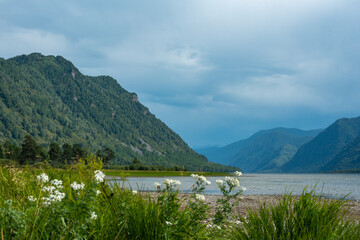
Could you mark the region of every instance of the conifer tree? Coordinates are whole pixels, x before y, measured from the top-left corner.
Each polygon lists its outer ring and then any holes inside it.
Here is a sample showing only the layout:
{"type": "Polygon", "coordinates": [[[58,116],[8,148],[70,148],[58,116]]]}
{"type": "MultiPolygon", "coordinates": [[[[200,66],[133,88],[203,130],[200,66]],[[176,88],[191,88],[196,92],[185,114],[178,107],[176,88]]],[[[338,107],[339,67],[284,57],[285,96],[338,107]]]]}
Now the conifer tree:
{"type": "Polygon", "coordinates": [[[60,147],[57,143],[53,142],[52,142],[49,147],[48,156],[49,154],[49,159],[55,163],[58,163],[59,162],[61,158],[61,153],[62,155],[60,147]]]}
{"type": "Polygon", "coordinates": [[[73,155],[72,146],[70,144],[66,143],[64,144],[63,144],[62,148],[61,163],[64,164],[68,164],[72,163],[73,159],[72,160],[73,155]]]}
{"type": "Polygon", "coordinates": [[[0,159],[4,158],[4,155],[3,148],[0,144],[0,159]]]}
{"type": "Polygon", "coordinates": [[[36,142],[30,135],[26,135],[24,139],[24,141],[22,145],[21,150],[20,164],[31,164],[35,163],[38,153],[38,147],[36,142]]]}

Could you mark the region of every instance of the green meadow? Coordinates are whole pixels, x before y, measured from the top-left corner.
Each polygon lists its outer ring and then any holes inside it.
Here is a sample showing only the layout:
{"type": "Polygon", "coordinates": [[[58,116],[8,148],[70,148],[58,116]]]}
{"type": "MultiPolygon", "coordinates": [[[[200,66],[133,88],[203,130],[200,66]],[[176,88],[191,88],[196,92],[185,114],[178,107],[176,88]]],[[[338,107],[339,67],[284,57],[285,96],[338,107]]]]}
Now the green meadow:
{"type": "Polygon", "coordinates": [[[152,198],[149,193],[139,193],[130,189],[122,189],[122,183],[107,184],[106,176],[122,176],[133,173],[102,170],[102,162],[95,158],[82,161],[68,169],[61,170],[46,166],[42,168],[18,167],[4,165],[0,167],[0,239],[152,239],[292,239],[360,239],[360,229],[359,222],[348,217],[343,205],[345,201],[341,199],[337,200],[320,199],[310,190],[305,189],[300,197],[294,198],[288,193],[275,205],[263,205],[259,211],[249,210],[246,218],[233,211],[234,206],[241,204],[241,193],[245,189],[241,187],[241,173],[237,172],[215,181],[223,195],[218,199],[215,214],[210,215],[204,191],[210,182],[202,175],[193,173],[194,184],[187,200],[180,198],[178,188],[182,182],[168,178],[161,183],[153,183],[158,193],[152,198]]]}

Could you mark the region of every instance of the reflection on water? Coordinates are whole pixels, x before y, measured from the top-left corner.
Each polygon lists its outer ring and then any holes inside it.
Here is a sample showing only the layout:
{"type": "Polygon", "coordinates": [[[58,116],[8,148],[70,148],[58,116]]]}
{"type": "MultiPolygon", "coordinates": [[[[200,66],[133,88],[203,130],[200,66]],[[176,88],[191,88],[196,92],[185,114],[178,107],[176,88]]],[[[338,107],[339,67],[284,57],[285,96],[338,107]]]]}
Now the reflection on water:
{"type": "MultiPolygon", "coordinates": [[[[286,192],[291,192],[295,195],[300,195],[306,186],[310,189],[315,188],[316,193],[331,198],[339,198],[344,196],[350,194],[346,199],[356,200],[360,200],[360,174],[245,174],[240,177],[240,185],[247,188],[243,195],[273,195],[282,194],[286,192]]],[[[162,183],[166,177],[129,177],[124,185],[129,188],[146,191],[154,191],[153,183],[158,182],[162,183]]],[[[195,182],[193,178],[189,177],[167,177],[169,178],[179,180],[181,180],[180,191],[186,193],[190,191],[192,185],[195,182]]],[[[211,185],[207,186],[205,194],[213,195],[217,195],[221,194],[215,182],[216,179],[224,179],[224,177],[207,177],[208,180],[211,181],[211,185]]],[[[116,181],[120,181],[120,179],[116,177],[116,181]]]]}

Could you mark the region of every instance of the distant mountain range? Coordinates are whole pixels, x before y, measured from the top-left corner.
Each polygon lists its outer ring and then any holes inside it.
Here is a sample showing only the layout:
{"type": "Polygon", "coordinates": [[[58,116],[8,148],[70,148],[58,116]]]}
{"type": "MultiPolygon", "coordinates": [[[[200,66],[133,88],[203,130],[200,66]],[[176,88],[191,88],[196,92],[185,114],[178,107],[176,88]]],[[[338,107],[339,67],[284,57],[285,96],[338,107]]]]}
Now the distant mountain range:
{"type": "MultiPolygon", "coordinates": [[[[306,131],[297,129],[281,128],[260,131],[248,138],[211,151],[204,152],[204,155],[211,161],[227,165],[237,166],[245,172],[282,172],[303,173],[326,172],[360,170],[360,117],[348,119],[340,119],[324,130],[314,130],[306,131]]],[[[202,152],[201,148],[196,151],[202,152]]]]}
{"type": "Polygon", "coordinates": [[[280,167],[292,159],[299,147],[310,140],[322,130],[316,130],[306,131],[293,128],[274,128],[276,129],[263,130],[256,133],[247,139],[236,142],[210,152],[205,153],[205,156],[211,161],[227,165],[230,165],[239,167],[245,172],[280,172],[280,167]]]}
{"type": "Polygon", "coordinates": [[[167,167],[183,166],[189,170],[218,171],[232,171],[236,169],[209,162],[205,157],[195,152],[174,132],[152,114],[149,109],[140,103],[135,93],[131,93],[122,88],[115,79],[108,76],[91,77],[83,75],[71,62],[60,56],[44,56],[38,53],[27,55],[22,55],[7,60],[0,58],[0,143],[11,141],[20,145],[25,135],[30,134],[39,144],[47,146],[53,141],[60,145],[67,143],[72,144],[77,143],[93,152],[106,147],[111,148],[117,154],[112,164],[129,164],[137,157],[142,163],[150,165],[159,165],[167,167]]]}

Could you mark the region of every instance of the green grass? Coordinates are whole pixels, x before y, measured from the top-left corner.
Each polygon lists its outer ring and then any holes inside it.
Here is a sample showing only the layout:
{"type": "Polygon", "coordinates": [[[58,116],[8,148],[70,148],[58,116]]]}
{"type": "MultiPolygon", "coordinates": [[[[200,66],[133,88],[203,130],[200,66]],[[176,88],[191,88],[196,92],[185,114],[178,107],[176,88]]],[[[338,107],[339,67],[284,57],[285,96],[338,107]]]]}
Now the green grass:
{"type": "MultiPolygon", "coordinates": [[[[208,213],[202,214],[204,201],[199,206],[196,201],[191,204],[182,205],[184,200],[179,197],[177,190],[167,190],[162,187],[157,197],[152,198],[146,193],[139,194],[123,188],[115,182],[111,186],[105,182],[97,182],[93,172],[100,166],[95,163],[89,167],[81,163],[70,169],[60,170],[49,167],[41,169],[19,168],[8,166],[0,166],[0,239],[360,239],[360,225],[352,219],[348,219],[343,207],[344,201],[320,199],[311,192],[305,192],[299,197],[294,198],[288,193],[277,205],[271,206],[263,205],[259,212],[250,210],[247,219],[237,216],[243,223],[239,225],[229,222],[224,222],[222,226],[208,227],[206,220],[212,217],[208,213]],[[56,179],[63,181],[63,187],[56,189],[66,195],[62,200],[53,202],[48,206],[44,206],[44,197],[50,196],[50,192],[40,190],[45,186],[50,186],[49,182],[41,183],[37,179],[37,174],[46,173],[51,180],[56,179]],[[72,186],[74,182],[85,184],[83,189],[74,190],[72,186]],[[30,201],[28,196],[33,196],[37,201],[30,201]],[[92,213],[96,214],[97,218],[92,218],[92,213]]],[[[117,171],[105,170],[107,175],[117,171]]]]}
{"type": "Polygon", "coordinates": [[[313,190],[308,193],[305,188],[302,194],[299,198],[292,197],[291,194],[285,194],[282,200],[275,205],[263,205],[258,212],[250,209],[248,219],[242,218],[243,224],[238,227],[232,234],[232,239],[242,239],[246,240],[255,239],[290,239],[337,239],[356,240],[360,239],[360,223],[352,219],[347,218],[347,211],[342,207],[346,201],[342,199],[335,200],[325,199],[316,196],[313,190]]]}
{"type": "Polygon", "coordinates": [[[199,174],[205,176],[226,176],[231,175],[233,174],[218,172],[198,172],[178,171],[150,171],[130,170],[115,170],[107,169],[103,171],[105,172],[107,176],[117,176],[138,177],[164,177],[185,176],[189,176],[193,173],[195,174],[199,174]]]}

